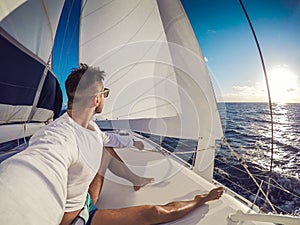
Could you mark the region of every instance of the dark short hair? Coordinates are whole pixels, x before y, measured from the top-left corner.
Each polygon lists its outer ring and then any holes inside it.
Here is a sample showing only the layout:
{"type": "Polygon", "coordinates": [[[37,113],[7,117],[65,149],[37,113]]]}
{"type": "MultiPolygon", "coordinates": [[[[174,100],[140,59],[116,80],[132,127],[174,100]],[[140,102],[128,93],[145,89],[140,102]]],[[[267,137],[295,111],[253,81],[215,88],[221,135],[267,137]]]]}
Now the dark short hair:
{"type": "Polygon", "coordinates": [[[90,67],[86,64],[81,63],[79,67],[72,70],[65,82],[65,86],[69,103],[73,103],[76,92],[76,99],[80,100],[80,96],[86,95],[86,96],[90,95],[91,88],[95,85],[103,84],[102,83],[104,79],[105,73],[105,72],[100,70],[100,69],[92,67],[90,67]]]}

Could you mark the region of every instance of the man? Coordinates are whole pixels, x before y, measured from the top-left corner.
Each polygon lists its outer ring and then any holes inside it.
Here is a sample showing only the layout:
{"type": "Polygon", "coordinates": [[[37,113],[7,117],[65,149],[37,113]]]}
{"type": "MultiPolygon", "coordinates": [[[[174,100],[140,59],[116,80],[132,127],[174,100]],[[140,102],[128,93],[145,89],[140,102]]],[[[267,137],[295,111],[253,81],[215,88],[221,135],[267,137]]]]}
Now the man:
{"type": "Polygon", "coordinates": [[[0,165],[0,187],[1,199],[0,222],[11,224],[70,224],[80,221],[78,215],[85,207],[90,206],[90,218],[85,218],[89,224],[153,224],[171,221],[181,217],[208,201],[219,198],[223,192],[222,188],[214,189],[206,195],[199,195],[189,201],[173,202],[163,206],[151,206],[147,205],[113,210],[96,210],[92,203],[96,201],[102,186],[103,176],[107,167],[118,175],[128,179],[132,182],[136,190],[142,186],[152,181],[148,178],[138,178],[126,167],[111,148],[102,149],[104,145],[114,147],[122,147],[134,144],[126,139],[123,144],[121,138],[101,132],[95,123],[91,121],[93,115],[102,111],[104,100],[109,91],[103,87],[104,72],[82,65],[79,69],[72,71],[66,82],[66,88],[68,96],[68,112],[43,129],[37,132],[31,139],[29,147],[23,152],[9,159],[0,165]],[[134,214],[134,219],[127,215],[134,214]],[[87,193],[90,188],[90,194],[87,193]]]}

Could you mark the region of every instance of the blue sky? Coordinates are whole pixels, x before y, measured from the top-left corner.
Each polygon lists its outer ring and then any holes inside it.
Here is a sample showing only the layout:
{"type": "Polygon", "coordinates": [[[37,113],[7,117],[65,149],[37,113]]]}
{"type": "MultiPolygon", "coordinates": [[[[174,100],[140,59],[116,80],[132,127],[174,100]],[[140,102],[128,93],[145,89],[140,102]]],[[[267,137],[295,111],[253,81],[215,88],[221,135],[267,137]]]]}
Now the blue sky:
{"type": "MultiPolygon", "coordinates": [[[[266,101],[267,93],[265,88],[265,84],[263,72],[255,42],[245,16],[240,5],[238,0],[182,0],[183,5],[190,20],[199,43],[203,54],[207,59],[207,63],[210,69],[213,73],[214,84],[218,100],[233,101],[266,101]]],[[[291,102],[300,102],[299,82],[300,70],[300,0],[242,0],[250,17],[263,53],[270,83],[271,93],[273,101],[291,102]]]]}

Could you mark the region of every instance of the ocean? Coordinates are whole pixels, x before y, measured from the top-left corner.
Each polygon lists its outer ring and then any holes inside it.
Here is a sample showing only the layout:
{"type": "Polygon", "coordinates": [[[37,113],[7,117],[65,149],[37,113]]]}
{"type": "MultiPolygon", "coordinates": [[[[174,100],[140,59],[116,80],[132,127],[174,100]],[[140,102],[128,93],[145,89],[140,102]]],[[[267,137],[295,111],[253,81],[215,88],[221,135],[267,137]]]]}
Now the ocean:
{"type": "MultiPolygon", "coordinates": [[[[300,104],[273,104],[274,137],[273,152],[273,165],[269,193],[269,199],[273,204],[277,212],[294,215],[300,215],[300,109],[300,104]]],[[[218,105],[224,133],[226,140],[241,157],[253,175],[262,186],[263,190],[267,192],[267,183],[269,174],[271,151],[271,122],[269,111],[269,107],[267,103],[219,103],[218,105]]],[[[228,148],[220,143],[216,152],[214,178],[216,180],[253,202],[261,208],[264,204],[264,199],[261,193],[255,201],[258,188],[245,171],[241,164],[230,152],[228,148]]],[[[162,146],[174,152],[179,152],[178,156],[190,163],[193,163],[193,153],[187,154],[180,154],[196,147],[197,141],[168,138],[162,138],[162,146]]],[[[157,142],[157,137],[150,137],[157,142]]],[[[271,211],[270,207],[266,206],[266,210],[271,211]]]]}
{"type": "MultiPolygon", "coordinates": [[[[274,129],[273,134],[274,138],[273,145],[273,168],[271,176],[270,191],[269,199],[275,205],[277,212],[300,215],[300,113],[300,104],[273,104],[273,122],[274,129]],[[283,190],[286,188],[289,192],[283,190]]],[[[271,150],[271,119],[268,103],[222,103],[218,105],[226,139],[230,144],[238,153],[249,167],[250,170],[259,182],[268,180],[270,164],[271,150]]],[[[217,151],[215,165],[215,179],[221,182],[231,186],[230,182],[226,179],[228,178],[241,186],[246,186],[250,189],[251,193],[239,187],[233,188],[236,192],[240,193],[247,198],[253,200],[257,191],[257,188],[247,175],[240,171],[244,171],[239,162],[233,158],[227,148],[222,147],[217,151]]],[[[262,206],[264,202],[260,197],[256,202],[257,205],[262,206]]],[[[262,187],[266,190],[267,185],[264,183],[262,187]]]]}

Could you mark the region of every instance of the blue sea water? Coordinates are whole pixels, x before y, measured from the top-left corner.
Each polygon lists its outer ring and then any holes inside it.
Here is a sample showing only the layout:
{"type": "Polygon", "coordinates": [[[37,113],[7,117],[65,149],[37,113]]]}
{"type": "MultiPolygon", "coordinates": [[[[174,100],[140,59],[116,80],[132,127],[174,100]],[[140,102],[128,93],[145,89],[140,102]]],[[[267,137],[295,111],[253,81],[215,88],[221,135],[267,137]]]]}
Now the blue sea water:
{"type": "MultiPolygon", "coordinates": [[[[273,152],[273,165],[271,177],[269,199],[274,205],[277,212],[296,215],[300,215],[300,113],[300,104],[273,104],[274,137],[273,152]]],[[[241,157],[260,185],[262,181],[262,188],[267,193],[267,183],[269,175],[271,151],[271,120],[269,107],[267,103],[219,103],[218,106],[223,127],[224,135],[227,141],[241,157]]],[[[241,164],[234,156],[232,156],[229,149],[222,144],[216,151],[214,178],[216,180],[253,202],[257,193],[258,189],[241,164]]],[[[185,152],[196,148],[197,141],[168,138],[163,138],[162,141],[162,146],[174,152],[185,152]]],[[[192,165],[194,153],[177,155],[192,165]]],[[[265,201],[261,193],[254,203],[262,207],[265,201]]],[[[158,137],[149,137],[153,140],[157,142],[161,141],[158,137]]],[[[265,206],[267,210],[271,210],[269,206],[265,206]]]]}
{"type": "MultiPolygon", "coordinates": [[[[300,113],[300,104],[289,104],[272,104],[273,118],[273,141],[273,165],[271,177],[270,192],[269,198],[279,212],[300,215],[300,113]],[[284,188],[290,192],[284,191],[284,188]]],[[[218,106],[225,136],[230,145],[235,149],[249,167],[250,170],[259,182],[268,180],[269,175],[271,152],[271,120],[269,106],[267,103],[220,103],[218,106]]],[[[226,147],[222,147],[217,151],[215,165],[215,179],[221,182],[231,186],[228,178],[241,186],[246,186],[248,190],[245,190],[239,187],[234,187],[233,189],[247,198],[253,200],[258,189],[251,180],[245,173],[239,162],[232,156],[226,147]]],[[[257,199],[256,204],[262,206],[265,201],[261,199],[257,199]]],[[[266,191],[267,187],[266,183],[263,183],[262,188],[266,191]]]]}

